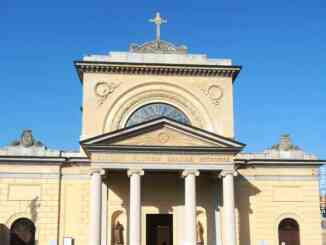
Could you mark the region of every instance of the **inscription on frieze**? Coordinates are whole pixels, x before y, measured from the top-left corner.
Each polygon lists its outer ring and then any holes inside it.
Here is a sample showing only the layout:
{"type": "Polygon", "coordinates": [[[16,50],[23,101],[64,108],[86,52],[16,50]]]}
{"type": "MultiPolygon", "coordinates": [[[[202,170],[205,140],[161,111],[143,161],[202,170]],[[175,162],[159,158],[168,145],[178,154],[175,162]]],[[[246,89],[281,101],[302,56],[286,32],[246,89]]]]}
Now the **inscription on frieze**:
{"type": "Polygon", "coordinates": [[[93,154],[91,158],[93,162],[94,161],[102,161],[116,163],[114,162],[127,163],[164,163],[169,164],[167,163],[176,164],[181,163],[204,164],[215,164],[221,162],[233,162],[233,155],[201,155],[171,154],[137,154],[133,153],[127,154],[110,154],[93,154]]]}

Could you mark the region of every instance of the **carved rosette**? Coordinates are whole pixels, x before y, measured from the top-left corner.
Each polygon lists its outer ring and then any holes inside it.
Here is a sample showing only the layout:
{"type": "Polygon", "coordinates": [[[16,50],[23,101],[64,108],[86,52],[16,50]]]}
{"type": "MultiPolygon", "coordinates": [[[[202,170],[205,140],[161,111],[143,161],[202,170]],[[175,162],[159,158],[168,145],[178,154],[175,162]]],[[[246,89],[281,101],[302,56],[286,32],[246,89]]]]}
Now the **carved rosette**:
{"type": "Polygon", "coordinates": [[[103,104],[110,94],[112,94],[114,91],[119,85],[115,83],[111,82],[98,82],[95,86],[94,90],[95,94],[98,98],[98,100],[97,102],[99,106],[103,104]]]}
{"type": "Polygon", "coordinates": [[[213,84],[215,85],[211,85],[206,88],[202,88],[202,92],[208,97],[215,106],[217,106],[219,105],[221,100],[223,97],[223,90],[220,86],[213,84]]]}
{"type": "Polygon", "coordinates": [[[170,139],[170,135],[166,132],[161,132],[158,136],[159,142],[163,144],[169,143],[168,142],[170,139]]]}

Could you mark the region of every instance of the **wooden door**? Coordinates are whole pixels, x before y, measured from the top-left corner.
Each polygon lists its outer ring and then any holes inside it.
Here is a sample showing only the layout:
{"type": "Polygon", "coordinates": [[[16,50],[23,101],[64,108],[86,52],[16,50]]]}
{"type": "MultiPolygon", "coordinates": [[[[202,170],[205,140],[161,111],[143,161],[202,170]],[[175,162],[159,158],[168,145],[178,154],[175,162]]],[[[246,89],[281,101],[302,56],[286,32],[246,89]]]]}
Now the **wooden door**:
{"type": "Polygon", "coordinates": [[[278,228],[279,238],[279,245],[300,245],[300,241],[299,226],[297,222],[293,219],[290,219],[288,218],[281,221],[278,228]]]}

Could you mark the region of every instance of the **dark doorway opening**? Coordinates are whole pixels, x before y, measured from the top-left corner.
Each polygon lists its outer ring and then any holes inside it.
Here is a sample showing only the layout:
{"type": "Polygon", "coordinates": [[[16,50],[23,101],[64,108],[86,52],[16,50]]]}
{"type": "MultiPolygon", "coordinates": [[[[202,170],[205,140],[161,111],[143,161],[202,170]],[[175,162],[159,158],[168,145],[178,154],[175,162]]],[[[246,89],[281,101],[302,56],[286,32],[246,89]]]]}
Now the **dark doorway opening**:
{"type": "Polygon", "coordinates": [[[278,228],[279,236],[279,245],[300,245],[299,225],[298,224],[294,219],[286,218],[281,221],[278,228]]]}
{"type": "Polygon", "coordinates": [[[173,215],[171,214],[147,214],[146,217],[146,245],[173,245],[173,215]]]}
{"type": "Polygon", "coordinates": [[[30,220],[26,218],[20,218],[15,221],[12,225],[10,231],[10,245],[35,245],[35,227],[34,223],[30,220]]]}

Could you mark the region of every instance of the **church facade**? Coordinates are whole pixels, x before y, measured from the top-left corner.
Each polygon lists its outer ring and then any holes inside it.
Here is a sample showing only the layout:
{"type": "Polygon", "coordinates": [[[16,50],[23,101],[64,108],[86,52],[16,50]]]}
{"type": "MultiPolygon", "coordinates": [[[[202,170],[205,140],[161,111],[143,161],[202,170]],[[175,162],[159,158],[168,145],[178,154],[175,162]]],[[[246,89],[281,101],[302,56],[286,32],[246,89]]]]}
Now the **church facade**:
{"type": "Polygon", "coordinates": [[[25,130],[19,139],[0,150],[0,244],[57,245],[231,245],[321,245],[322,237],[318,181],[318,169],[320,162],[314,155],[306,153],[292,143],[288,135],[282,135],[278,143],[260,153],[243,153],[245,144],[235,140],[233,110],[233,85],[242,67],[233,64],[230,59],[212,59],[200,54],[188,54],[186,46],[177,46],[160,39],[159,25],[164,22],[158,14],[153,21],[158,27],[156,40],[141,45],[131,44],[128,52],[111,52],[105,55],[89,55],[75,62],[75,67],[82,85],[83,96],[80,150],[75,152],[67,152],[49,149],[33,137],[31,130],[25,130]]]}

